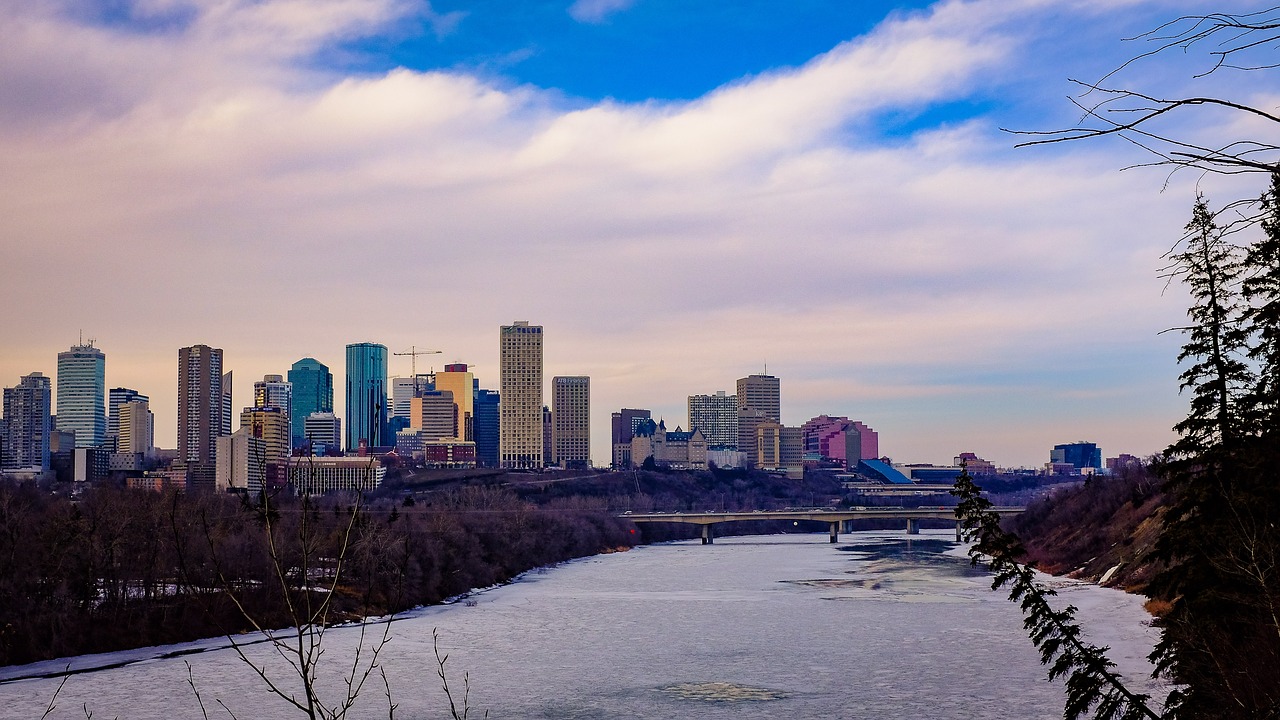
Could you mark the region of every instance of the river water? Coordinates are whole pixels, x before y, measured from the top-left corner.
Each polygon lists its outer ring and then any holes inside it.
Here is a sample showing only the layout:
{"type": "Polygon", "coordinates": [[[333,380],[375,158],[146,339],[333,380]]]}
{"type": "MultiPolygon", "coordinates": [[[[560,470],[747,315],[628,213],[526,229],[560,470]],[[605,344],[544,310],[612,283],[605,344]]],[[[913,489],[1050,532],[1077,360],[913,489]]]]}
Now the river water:
{"type": "MultiPolygon", "coordinates": [[[[1062,685],[1049,683],[1024,632],[1017,607],[989,588],[989,577],[956,555],[951,530],[915,536],[886,532],[851,533],[832,546],[824,534],[719,538],[714,545],[672,543],[579,560],[522,576],[518,581],[446,606],[421,609],[397,618],[381,657],[401,720],[449,717],[432,652],[432,632],[437,630],[455,700],[460,701],[464,674],[469,677],[471,716],[494,718],[837,718],[1022,719],[1062,717],[1062,685]]],[[[72,675],[57,696],[55,718],[115,718],[128,719],[201,717],[201,701],[212,718],[283,718],[300,716],[269,692],[223,640],[72,659],[73,668],[114,667],[72,675]]],[[[1090,640],[1114,647],[1113,658],[1134,685],[1147,690],[1145,656],[1156,638],[1137,597],[1080,583],[1054,580],[1063,601],[1077,605],[1090,640]]],[[[39,718],[59,684],[56,678],[17,679],[66,666],[65,660],[1,670],[0,718],[39,718]]],[[[341,666],[352,657],[361,631],[339,627],[326,634],[322,674],[328,696],[338,698],[341,666]]],[[[381,679],[371,679],[350,716],[387,717],[387,701],[381,679]]],[[[262,643],[245,651],[288,687],[288,668],[262,643]]]]}

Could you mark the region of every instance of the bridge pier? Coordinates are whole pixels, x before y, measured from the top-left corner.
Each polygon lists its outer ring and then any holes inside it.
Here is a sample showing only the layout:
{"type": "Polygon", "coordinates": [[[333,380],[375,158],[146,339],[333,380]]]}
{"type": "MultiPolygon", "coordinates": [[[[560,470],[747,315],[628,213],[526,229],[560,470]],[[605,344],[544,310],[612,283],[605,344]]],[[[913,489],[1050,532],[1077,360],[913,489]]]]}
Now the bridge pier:
{"type": "Polygon", "coordinates": [[[916,535],[920,533],[919,519],[913,518],[908,518],[907,521],[906,533],[909,535],[916,535]]]}
{"type": "Polygon", "coordinates": [[[702,544],[705,545],[713,544],[714,536],[711,524],[704,524],[702,527],[702,544]]]}
{"type": "Polygon", "coordinates": [[[838,542],[838,534],[841,523],[836,521],[829,523],[830,531],[829,542],[833,544],[838,542]]]}

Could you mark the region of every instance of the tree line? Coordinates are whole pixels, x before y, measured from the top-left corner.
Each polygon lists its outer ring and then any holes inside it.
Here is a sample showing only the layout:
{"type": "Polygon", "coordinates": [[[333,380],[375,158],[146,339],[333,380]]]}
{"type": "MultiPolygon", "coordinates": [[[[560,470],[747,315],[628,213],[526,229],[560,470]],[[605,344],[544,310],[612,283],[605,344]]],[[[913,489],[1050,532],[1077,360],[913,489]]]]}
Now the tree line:
{"type": "Polygon", "coordinates": [[[296,622],[298,597],[316,595],[335,579],[327,619],[331,622],[396,612],[504,582],[529,569],[635,544],[634,528],[591,501],[535,506],[502,489],[475,487],[442,494],[429,503],[371,502],[347,495],[305,500],[288,496],[252,499],[229,495],[162,493],[111,487],[93,488],[77,501],[45,493],[30,484],[0,483],[0,664],[8,665],[66,656],[185,641],[261,628],[289,627],[296,622]]]}

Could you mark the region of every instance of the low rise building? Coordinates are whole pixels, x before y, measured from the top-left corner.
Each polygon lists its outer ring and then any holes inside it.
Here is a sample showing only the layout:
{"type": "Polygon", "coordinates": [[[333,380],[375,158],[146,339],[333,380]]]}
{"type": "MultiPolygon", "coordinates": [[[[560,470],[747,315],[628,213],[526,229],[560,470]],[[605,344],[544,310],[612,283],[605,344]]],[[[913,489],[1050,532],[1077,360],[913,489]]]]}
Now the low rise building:
{"type": "Polygon", "coordinates": [[[73,481],[79,483],[97,484],[107,479],[110,472],[110,463],[109,454],[104,447],[76,447],[74,451],[74,464],[73,481]]]}
{"type": "Polygon", "coordinates": [[[126,477],[126,486],[132,489],[144,489],[159,492],[167,490],[186,491],[188,482],[188,477],[185,469],[176,469],[146,471],[139,477],[126,477]]]}
{"type": "Polygon", "coordinates": [[[422,443],[420,454],[424,465],[429,468],[476,468],[477,461],[476,446],[474,442],[447,439],[445,440],[427,441],[422,443]]]}
{"type": "Polygon", "coordinates": [[[1055,445],[1051,451],[1050,464],[1071,464],[1076,472],[1084,472],[1090,469],[1097,470],[1102,468],[1102,454],[1100,449],[1095,443],[1083,441],[1078,442],[1055,445]]]}
{"type": "Polygon", "coordinates": [[[377,457],[311,457],[289,464],[287,468],[287,478],[295,493],[301,496],[320,495],[337,491],[348,491],[369,492],[378,488],[385,477],[386,469],[377,457]]]}
{"type": "Polygon", "coordinates": [[[1144,463],[1142,458],[1126,453],[1122,453],[1118,456],[1113,458],[1107,458],[1105,462],[1107,471],[1113,473],[1122,471],[1126,469],[1137,469],[1143,467],[1144,463]]]}
{"type": "Polygon", "coordinates": [[[955,466],[964,465],[970,475],[993,475],[997,473],[997,469],[993,463],[979,457],[974,453],[970,452],[962,452],[954,458],[953,462],[955,466]]]}
{"type": "Polygon", "coordinates": [[[713,466],[717,468],[742,468],[746,466],[746,460],[745,453],[739,450],[733,449],[715,449],[709,447],[707,453],[707,460],[709,468],[713,466]]]}

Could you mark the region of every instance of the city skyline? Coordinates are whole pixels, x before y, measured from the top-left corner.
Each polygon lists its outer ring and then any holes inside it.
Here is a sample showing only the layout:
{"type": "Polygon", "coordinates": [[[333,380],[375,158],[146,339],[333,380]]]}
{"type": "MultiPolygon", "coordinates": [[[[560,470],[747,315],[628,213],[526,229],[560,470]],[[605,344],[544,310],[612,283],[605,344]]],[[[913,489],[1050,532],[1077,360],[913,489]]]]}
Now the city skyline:
{"type": "MultiPolygon", "coordinates": [[[[1177,393],[1177,333],[1158,333],[1183,324],[1187,295],[1159,279],[1160,256],[1180,235],[1197,188],[1214,200],[1259,195],[1251,180],[1119,169],[1148,159],[1121,142],[1020,149],[1002,129],[1053,129],[1076,121],[1068,78],[1099,79],[1145,46],[1121,42],[1202,3],[1008,1],[757,5],[731,13],[650,0],[539,4],[511,20],[488,4],[356,2],[320,14],[266,0],[216,11],[182,3],[21,4],[3,10],[7,58],[0,81],[10,99],[0,117],[5,228],[0,298],[19,311],[0,318],[0,377],[7,387],[33,371],[55,376],[54,356],[84,330],[108,356],[106,386],[134,388],[151,398],[158,445],[174,445],[173,349],[203,342],[224,349],[235,376],[231,418],[249,404],[252,381],[314,356],[342,378],[344,344],[369,338],[395,351],[422,345],[443,350],[439,364],[466,362],[485,388],[498,389],[493,327],[526,316],[547,327],[546,377],[566,371],[592,377],[592,458],[608,458],[609,411],[645,407],[672,426],[685,423],[687,396],[731,388],[733,379],[765,371],[783,379],[782,421],[791,426],[823,413],[865,420],[880,432],[884,454],[941,463],[966,450],[1011,465],[1040,465],[1047,446],[1086,437],[1112,453],[1148,454],[1166,447],[1187,404],[1177,393]],[[307,321],[263,324],[260,297],[269,290],[277,314],[307,321]],[[57,323],[29,323],[36,310],[57,323]]],[[[1196,58],[1169,58],[1166,66],[1132,65],[1114,81],[1170,95],[1249,83],[1231,72],[1191,81],[1196,58]]],[[[1215,124],[1190,117],[1174,129],[1194,138],[1215,124]]],[[[388,357],[389,374],[409,374],[408,364],[388,357]]]]}
{"type": "MultiPolygon", "coordinates": [[[[781,425],[797,430],[802,423],[825,416],[825,411],[801,418],[788,411],[785,391],[780,392],[780,386],[785,378],[763,373],[752,373],[737,379],[733,385],[726,381],[726,385],[738,387],[739,391],[750,388],[745,397],[755,394],[758,406],[762,398],[767,409],[762,412],[758,422],[766,422],[770,418],[780,415],[781,425]]],[[[594,403],[589,415],[589,432],[595,436],[589,444],[594,465],[602,467],[609,465],[613,455],[611,440],[612,431],[601,438],[597,432],[597,427],[602,426],[611,431],[612,415],[619,410],[594,407],[594,403]],[[603,457],[610,459],[602,461],[594,455],[603,449],[608,451],[603,457]]],[[[233,432],[243,427],[244,415],[261,405],[263,393],[267,391],[267,387],[276,384],[290,385],[277,373],[264,373],[262,381],[255,381],[243,405],[238,395],[232,402],[233,416],[241,419],[232,423],[233,432]]],[[[686,396],[683,408],[679,408],[672,414],[661,414],[654,410],[653,418],[655,422],[667,421],[670,428],[682,427],[691,431],[695,426],[688,412],[695,398],[714,398],[718,395],[730,405],[736,405],[733,401],[738,395],[727,395],[721,390],[711,395],[697,394],[686,396]]],[[[492,388],[485,388],[485,379],[474,374],[475,366],[464,363],[445,363],[445,368],[437,372],[431,367],[424,373],[418,368],[419,376],[434,375],[439,378],[457,376],[460,382],[474,378],[478,382],[476,390],[496,394],[499,383],[495,381],[492,388]]],[[[953,451],[952,457],[962,452],[976,452],[987,460],[993,460],[1002,467],[1040,469],[1052,455],[1052,451],[1041,449],[1039,461],[1033,457],[1034,451],[1027,456],[1033,458],[1025,463],[1011,462],[980,448],[953,451]]],[[[225,384],[228,376],[236,369],[224,365],[224,353],[222,349],[200,345],[189,348],[179,348],[179,367],[185,367],[184,354],[199,348],[202,354],[212,353],[215,367],[223,370],[220,380],[225,384]]],[[[554,377],[547,374],[555,370],[546,368],[544,363],[541,373],[543,377],[543,408],[553,410],[553,399],[557,381],[578,379],[590,383],[590,375],[584,375],[576,378],[554,377]]],[[[348,355],[353,352],[359,355],[366,350],[373,350],[378,355],[373,365],[385,365],[388,355],[392,354],[382,344],[363,342],[345,345],[344,350],[348,355]]],[[[925,463],[946,464],[946,453],[940,450],[926,456],[895,456],[885,452],[881,454],[892,458],[897,463],[925,463]]],[[[152,417],[156,428],[161,427],[154,419],[154,408],[147,402],[147,396],[129,388],[112,388],[111,395],[119,394],[120,398],[112,401],[139,398],[152,417]]],[[[156,449],[177,449],[176,432],[171,447],[159,439],[164,437],[163,432],[149,432],[148,436],[152,438],[156,449]]],[[[1099,441],[1096,446],[1109,455],[1133,455],[1128,450],[1106,447],[1099,441]]],[[[345,411],[345,404],[341,402],[342,397],[336,397],[331,402],[335,416],[340,419],[345,411]]],[[[292,364],[292,369],[297,370],[299,363],[320,368],[326,367],[311,357],[306,357],[292,364]]],[[[395,379],[409,376],[396,375],[392,370],[387,370],[386,381],[381,387],[390,387],[395,379]]],[[[52,410],[56,405],[56,377],[51,379],[51,414],[57,416],[52,410]]],[[[542,353],[542,327],[533,326],[537,336],[537,352],[542,353]]],[[[527,321],[519,321],[513,326],[500,327],[504,335],[509,328],[529,327],[527,321]]],[[[465,412],[460,411],[458,421],[462,423],[457,432],[463,433],[465,425],[465,412]]],[[[661,402],[653,405],[668,408],[679,403],[661,402]]],[[[357,446],[347,447],[345,441],[340,444],[343,450],[355,451],[357,446]]],[[[1072,440],[1064,436],[1053,439],[1058,446],[1060,441],[1072,440]]],[[[735,418],[741,418],[740,412],[733,413],[735,418]]],[[[33,375],[38,376],[42,371],[34,371],[33,375]]],[[[107,353],[95,347],[103,356],[107,353]]],[[[225,407],[225,399],[218,407],[225,407]]],[[[547,464],[554,464],[548,459],[544,459],[547,464]]],[[[1085,442],[1077,438],[1073,442],[1085,442]]],[[[539,425],[543,421],[540,414],[539,425]]],[[[429,395],[440,393],[425,393],[429,395]]],[[[176,424],[172,429],[177,430],[176,424]]]]}

